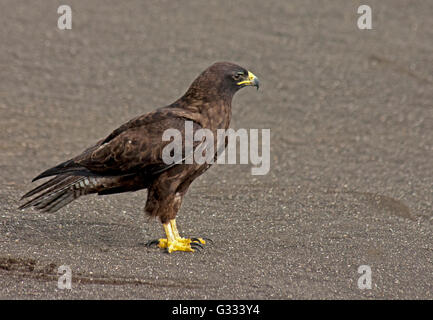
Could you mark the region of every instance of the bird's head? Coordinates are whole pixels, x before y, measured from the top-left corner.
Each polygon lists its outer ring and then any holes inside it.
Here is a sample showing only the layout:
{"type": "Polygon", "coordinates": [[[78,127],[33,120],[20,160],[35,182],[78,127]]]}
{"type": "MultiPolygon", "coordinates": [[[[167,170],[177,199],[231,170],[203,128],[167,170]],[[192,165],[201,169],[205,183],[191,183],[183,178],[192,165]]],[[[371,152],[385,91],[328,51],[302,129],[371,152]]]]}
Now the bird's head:
{"type": "Polygon", "coordinates": [[[227,95],[231,96],[241,88],[248,86],[253,86],[259,89],[259,80],[253,73],[235,64],[228,62],[216,62],[200,74],[190,87],[190,90],[198,90],[209,93],[214,93],[220,95],[227,95]]]}

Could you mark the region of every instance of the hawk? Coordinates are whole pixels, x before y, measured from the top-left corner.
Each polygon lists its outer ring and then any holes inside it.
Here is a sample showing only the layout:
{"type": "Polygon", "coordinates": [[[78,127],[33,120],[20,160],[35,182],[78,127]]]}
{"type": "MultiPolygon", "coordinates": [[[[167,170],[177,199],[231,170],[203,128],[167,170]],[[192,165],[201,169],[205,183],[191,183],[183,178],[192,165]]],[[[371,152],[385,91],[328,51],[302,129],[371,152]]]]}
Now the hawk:
{"type": "MultiPolygon", "coordinates": [[[[227,62],[217,62],[206,69],[194,80],[184,95],[171,104],[135,118],[120,126],[105,138],[75,157],[43,172],[34,178],[32,182],[47,177],[52,178],[25,194],[22,199],[35,196],[18,208],[22,209],[32,207],[45,212],[55,212],[81,196],[91,194],[106,195],[148,189],[145,211],[149,216],[159,218],[165,231],[166,237],[152,242],[170,253],[176,251],[187,251],[192,252],[202,247],[207,242],[202,238],[184,238],[179,235],[175,219],[183,198],[192,182],[211,166],[207,163],[202,164],[194,163],[190,164],[179,162],[168,164],[163,159],[163,149],[169,142],[162,139],[164,131],[168,129],[177,129],[185,137],[185,121],[192,121],[194,130],[207,129],[214,133],[214,138],[218,129],[228,129],[231,118],[231,104],[234,94],[241,88],[248,86],[259,87],[259,80],[254,74],[235,64],[227,62]]],[[[184,149],[182,157],[189,157],[184,149]]]]}

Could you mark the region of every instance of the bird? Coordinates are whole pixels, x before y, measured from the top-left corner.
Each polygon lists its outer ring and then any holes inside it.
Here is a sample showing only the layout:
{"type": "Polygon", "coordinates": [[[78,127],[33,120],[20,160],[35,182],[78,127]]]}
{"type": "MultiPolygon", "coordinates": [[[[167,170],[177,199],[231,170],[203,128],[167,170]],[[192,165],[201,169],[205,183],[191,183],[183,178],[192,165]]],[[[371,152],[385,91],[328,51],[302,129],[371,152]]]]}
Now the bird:
{"type": "MultiPolygon", "coordinates": [[[[144,210],[148,216],[159,218],[167,237],[147,242],[148,246],[154,244],[170,253],[177,251],[192,252],[202,249],[209,239],[203,238],[185,238],[180,236],[176,223],[176,216],[181,206],[182,201],[192,182],[209,168],[211,164],[178,162],[168,164],[163,158],[162,152],[169,142],[162,139],[165,129],[176,129],[185,137],[185,121],[191,121],[195,132],[200,129],[207,129],[214,133],[219,129],[228,129],[230,124],[232,99],[235,93],[243,87],[252,86],[259,89],[259,80],[253,73],[238,65],[230,62],[216,62],[204,70],[192,83],[185,93],[173,103],[132,119],[119,127],[80,154],[45,171],[34,178],[32,182],[44,178],[51,177],[51,179],[24,194],[21,200],[28,200],[19,209],[32,207],[43,212],[55,212],[80,197],[88,194],[106,195],[147,189],[147,197],[144,210]]],[[[189,156],[183,149],[183,159],[189,156]]]]}

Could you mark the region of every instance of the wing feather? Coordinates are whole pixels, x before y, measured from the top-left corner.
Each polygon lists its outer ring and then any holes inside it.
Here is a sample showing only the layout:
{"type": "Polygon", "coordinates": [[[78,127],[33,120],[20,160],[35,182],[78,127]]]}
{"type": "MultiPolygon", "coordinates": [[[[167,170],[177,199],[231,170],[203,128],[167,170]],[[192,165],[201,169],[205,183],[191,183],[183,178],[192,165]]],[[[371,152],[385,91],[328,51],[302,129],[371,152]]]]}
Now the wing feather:
{"type": "Polygon", "coordinates": [[[171,142],[162,140],[162,136],[165,130],[170,128],[179,130],[184,138],[185,134],[185,121],[193,121],[193,131],[202,128],[196,115],[183,109],[175,108],[162,108],[155,111],[134,119],[128,122],[115,130],[107,137],[88,149],[78,156],[45,171],[32,180],[34,181],[48,176],[61,175],[88,176],[119,176],[133,174],[140,172],[141,175],[151,175],[158,174],[172,167],[174,164],[165,164],[162,158],[162,152],[165,146],[171,142]]]}

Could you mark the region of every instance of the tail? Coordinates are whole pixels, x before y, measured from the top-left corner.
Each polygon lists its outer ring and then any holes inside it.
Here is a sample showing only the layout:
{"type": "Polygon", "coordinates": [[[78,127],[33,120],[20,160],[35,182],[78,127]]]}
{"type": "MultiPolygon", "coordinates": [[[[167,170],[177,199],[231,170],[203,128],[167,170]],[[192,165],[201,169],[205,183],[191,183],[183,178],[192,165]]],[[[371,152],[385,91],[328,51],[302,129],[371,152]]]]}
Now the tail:
{"type": "Polygon", "coordinates": [[[24,209],[32,206],[39,210],[52,213],[60,209],[79,197],[83,195],[95,192],[94,189],[97,184],[97,179],[91,177],[81,176],[59,175],[35,188],[24,195],[21,200],[32,196],[38,194],[38,195],[19,207],[19,209],[24,209]]]}
{"type": "Polygon", "coordinates": [[[32,182],[47,177],[57,175],[66,175],[64,174],[82,176],[91,175],[90,171],[84,167],[76,163],[72,159],[62,163],[43,172],[33,179],[32,182]]]}

